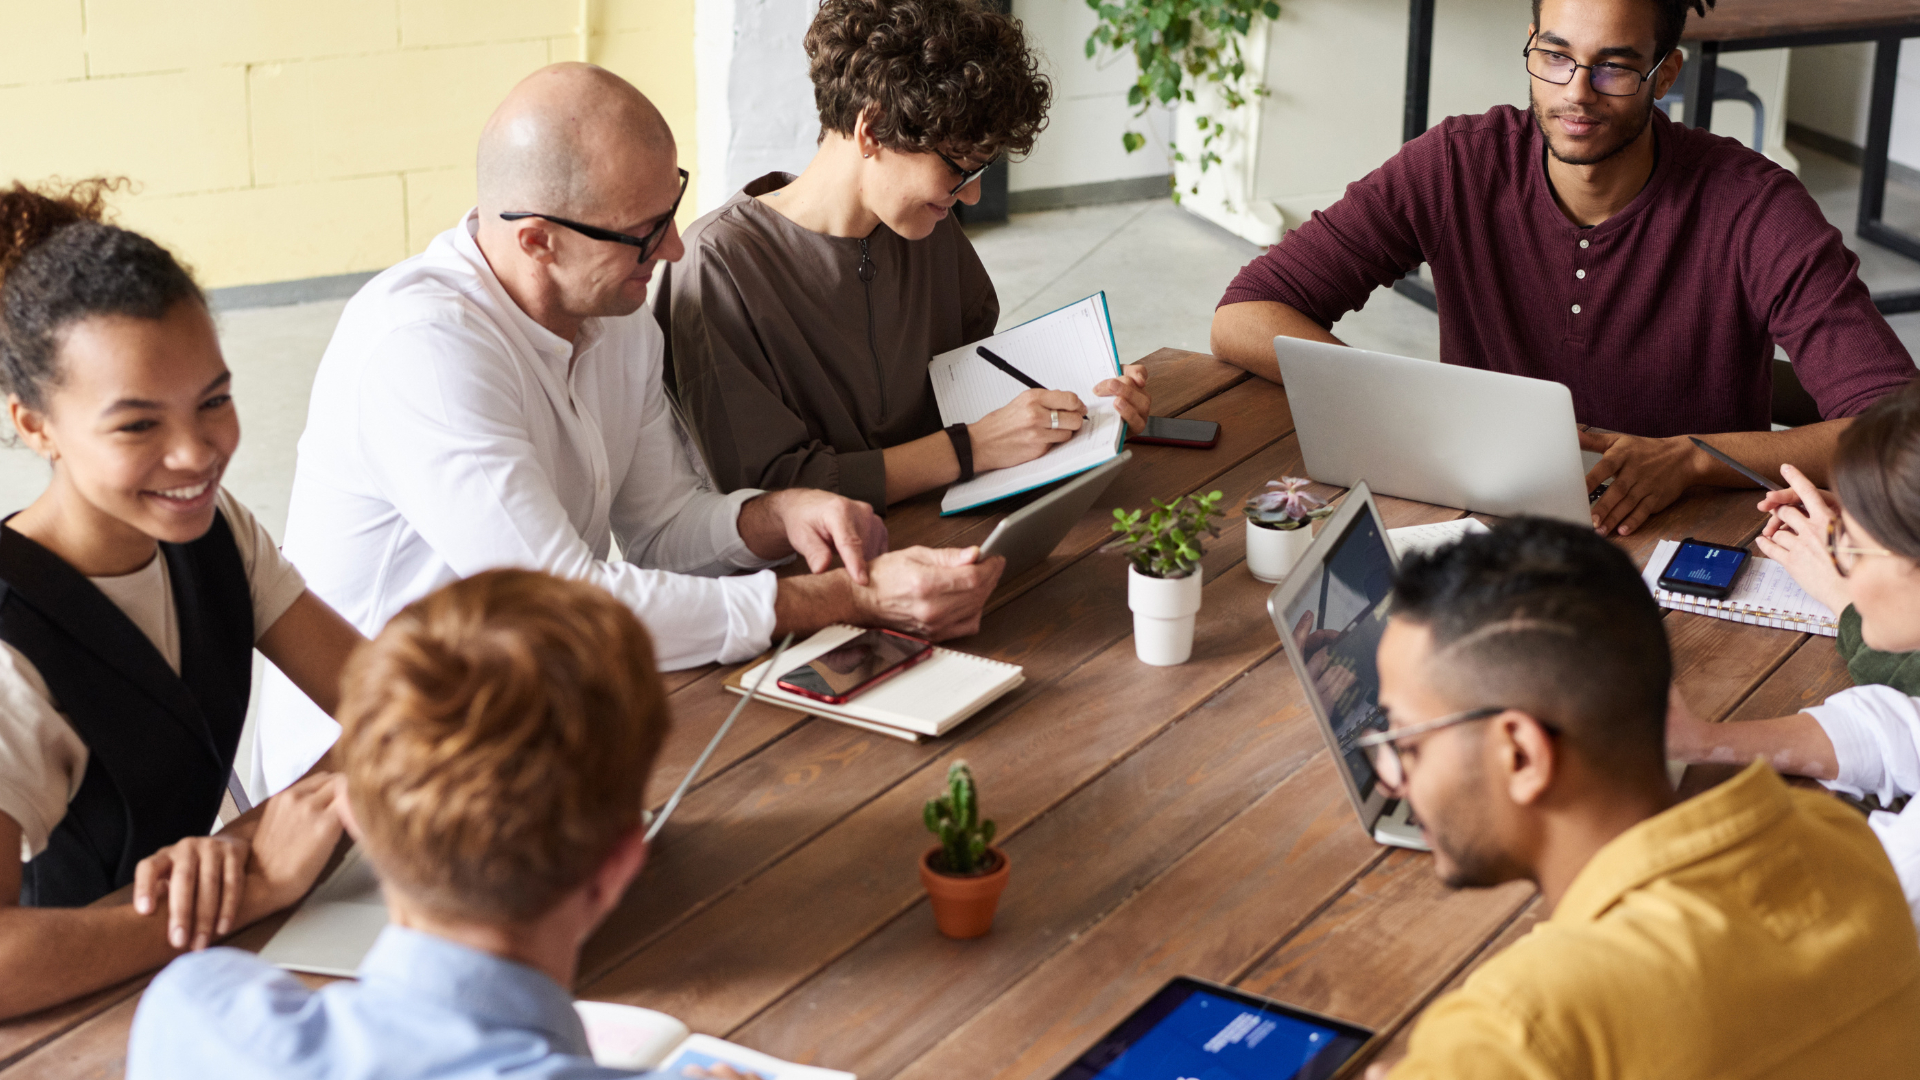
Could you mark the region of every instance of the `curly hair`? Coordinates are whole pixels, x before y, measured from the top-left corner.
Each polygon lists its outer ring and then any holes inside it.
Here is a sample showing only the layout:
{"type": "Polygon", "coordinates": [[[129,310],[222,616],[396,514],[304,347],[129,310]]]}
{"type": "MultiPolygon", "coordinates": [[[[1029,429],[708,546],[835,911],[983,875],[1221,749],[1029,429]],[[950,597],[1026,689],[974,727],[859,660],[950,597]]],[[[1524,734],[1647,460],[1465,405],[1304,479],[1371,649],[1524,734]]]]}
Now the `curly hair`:
{"type": "MultiPolygon", "coordinates": [[[[1690,10],[1705,18],[1717,0],[1649,0],[1655,11],[1655,58],[1662,59],[1679,44],[1690,10]]],[[[1542,0],[1532,0],[1532,14],[1534,26],[1539,27],[1542,0]]]]}
{"type": "Polygon", "coordinates": [[[337,753],[348,782],[349,801],[370,856],[388,883],[442,916],[514,923],[539,917],[591,876],[612,849],[641,820],[645,783],[669,720],[649,634],[630,610],[599,587],[530,570],[492,570],[455,582],[408,606],[352,657],[344,674],[337,753]]]}
{"type": "Polygon", "coordinates": [[[850,136],[863,113],[872,136],[884,147],[911,152],[941,151],[960,158],[998,153],[1027,154],[1044,128],[1052,90],[1015,19],[984,9],[977,0],[825,0],[804,38],[822,130],[850,136]]]}
{"type": "Polygon", "coordinates": [[[0,194],[0,392],[15,395],[30,408],[44,411],[49,393],[60,384],[58,349],[61,331],[73,322],[95,315],[120,315],[159,320],[179,301],[190,298],[204,304],[204,297],[189,273],[168,251],[144,236],[103,222],[108,193],[127,186],[127,180],[95,178],[68,185],[52,181],[35,190],[17,182],[0,194]]]}

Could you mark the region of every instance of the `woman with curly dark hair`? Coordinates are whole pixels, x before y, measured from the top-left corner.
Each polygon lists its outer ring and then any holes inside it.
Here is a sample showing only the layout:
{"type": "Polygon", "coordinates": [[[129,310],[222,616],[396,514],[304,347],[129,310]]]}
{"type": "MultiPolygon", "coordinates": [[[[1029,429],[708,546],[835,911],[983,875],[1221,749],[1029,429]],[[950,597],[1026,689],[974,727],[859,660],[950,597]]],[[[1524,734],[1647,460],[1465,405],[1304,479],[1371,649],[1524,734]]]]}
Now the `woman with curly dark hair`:
{"type": "MultiPolygon", "coordinates": [[[[1052,92],[1016,21],[967,0],[825,0],[805,38],[821,125],[819,151],[799,177],[775,172],[756,180],[685,232],[686,257],[666,272],[654,309],[667,333],[669,370],[715,480],[723,489],[816,487],[868,502],[877,508],[981,472],[1031,460],[1078,429],[1086,407],[1074,393],[1033,389],[976,423],[943,430],[926,370],[931,357],[993,333],[1000,309],[990,278],[950,211],[956,202],[977,203],[980,174],[996,157],[1028,153],[1042,128],[1052,92]]],[[[1150,410],[1143,368],[1099,385],[1137,434],[1150,410]]]]}

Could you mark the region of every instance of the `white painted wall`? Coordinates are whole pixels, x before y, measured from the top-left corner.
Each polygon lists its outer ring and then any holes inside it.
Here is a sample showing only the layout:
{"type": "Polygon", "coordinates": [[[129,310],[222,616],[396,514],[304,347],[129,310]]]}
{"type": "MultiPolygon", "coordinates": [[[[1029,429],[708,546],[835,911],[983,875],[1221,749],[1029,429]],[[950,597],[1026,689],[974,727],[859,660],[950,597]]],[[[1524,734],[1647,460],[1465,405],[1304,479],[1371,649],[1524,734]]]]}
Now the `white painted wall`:
{"type": "MultiPolygon", "coordinates": [[[[1793,49],[1794,76],[1788,98],[1788,119],[1863,148],[1866,140],[1874,46],[1868,43],[1793,49]]],[[[1901,164],[1920,169],[1920,45],[1911,40],[1903,43],[1896,91],[1889,158],[1901,164]]]]}
{"type": "Polygon", "coordinates": [[[1047,127],[1030,156],[1010,166],[1009,189],[1015,191],[1060,187],[1166,174],[1170,168],[1168,159],[1169,111],[1155,107],[1136,121],[1126,98],[1137,71],[1131,53],[1086,58],[1083,45],[1096,24],[1093,11],[1081,0],[1014,0],[1013,13],[1023,24],[1030,45],[1041,55],[1042,69],[1053,82],[1054,96],[1047,127]],[[1122,147],[1121,134],[1130,128],[1148,136],[1148,144],[1130,155],[1122,147]]]}
{"type": "Polygon", "coordinates": [[[716,207],[748,182],[771,170],[801,171],[814,154],[819,127],[803,44],[805,32],[819,6],[818,0],[696,0],[695,49],[700,166],[699,204],[704,210],[716,207]]]}

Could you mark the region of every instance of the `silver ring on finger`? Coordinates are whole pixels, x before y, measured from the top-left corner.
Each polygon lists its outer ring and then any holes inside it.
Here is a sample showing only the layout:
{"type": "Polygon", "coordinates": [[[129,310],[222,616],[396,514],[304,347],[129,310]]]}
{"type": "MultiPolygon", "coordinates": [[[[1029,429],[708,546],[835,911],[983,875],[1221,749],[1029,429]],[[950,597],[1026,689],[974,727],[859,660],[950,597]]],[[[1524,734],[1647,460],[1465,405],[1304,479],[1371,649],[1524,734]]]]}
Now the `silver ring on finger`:
{"type": "Polygon", "coordinates": [[[1050,410],[1050,429],[1059,429],[1059,412],[1056,410],[1050,410]]]}

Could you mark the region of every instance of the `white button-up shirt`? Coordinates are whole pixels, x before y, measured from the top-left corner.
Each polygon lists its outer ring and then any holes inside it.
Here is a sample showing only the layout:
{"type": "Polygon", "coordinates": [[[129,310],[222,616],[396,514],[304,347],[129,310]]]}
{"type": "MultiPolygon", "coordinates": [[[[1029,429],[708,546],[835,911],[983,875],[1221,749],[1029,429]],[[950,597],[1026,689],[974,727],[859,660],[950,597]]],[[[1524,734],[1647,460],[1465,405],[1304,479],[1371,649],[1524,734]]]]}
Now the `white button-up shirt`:
{"type": "MultiPolygon", "coordinates": [[[[449,582],[495,567],[523,567],[594,582],[630,605],[648,626],[663,669],[744,660],[767,647],[774,623],[776,580],[771,572],[720,578],[727,571],[765,567],[737,534],[738,508],[758,491],[717,494],[695,473],[662,383],[663,338],[650,312],[588,321],[574,344],[541,327],[509,298],[474,241],[478,215],[470,210],[461,224],[437,237],[425,252],[378,275],[349,302],[318,369],[299,451],[283,549],[315,592],[370,637],[406,604],[449,582]],[[625,561],[610,559],[616,541],[625,561]]],[[[297,779],[330,746],[339,728],[274,672],[263,689],[258,777],[271,792],[297,779]]]]}
{"type": "MultiPolygon", "coordinates": [[[[1860,795],[1873,793],[1883,805],[1901,796],[1920,796],[1920,701],[1890,686],[1874,684],[1847,689],[1806,710],[1821,726],[1835,748],[1839,776],[1827,785],[1860,795]]],[[[1898,814],[1875,810],[1869,817],[1869,824],[1880,839],[1901,882],[1916,922],[1920,924],[1920,797],[1916,797],[1898,814]]]]}

